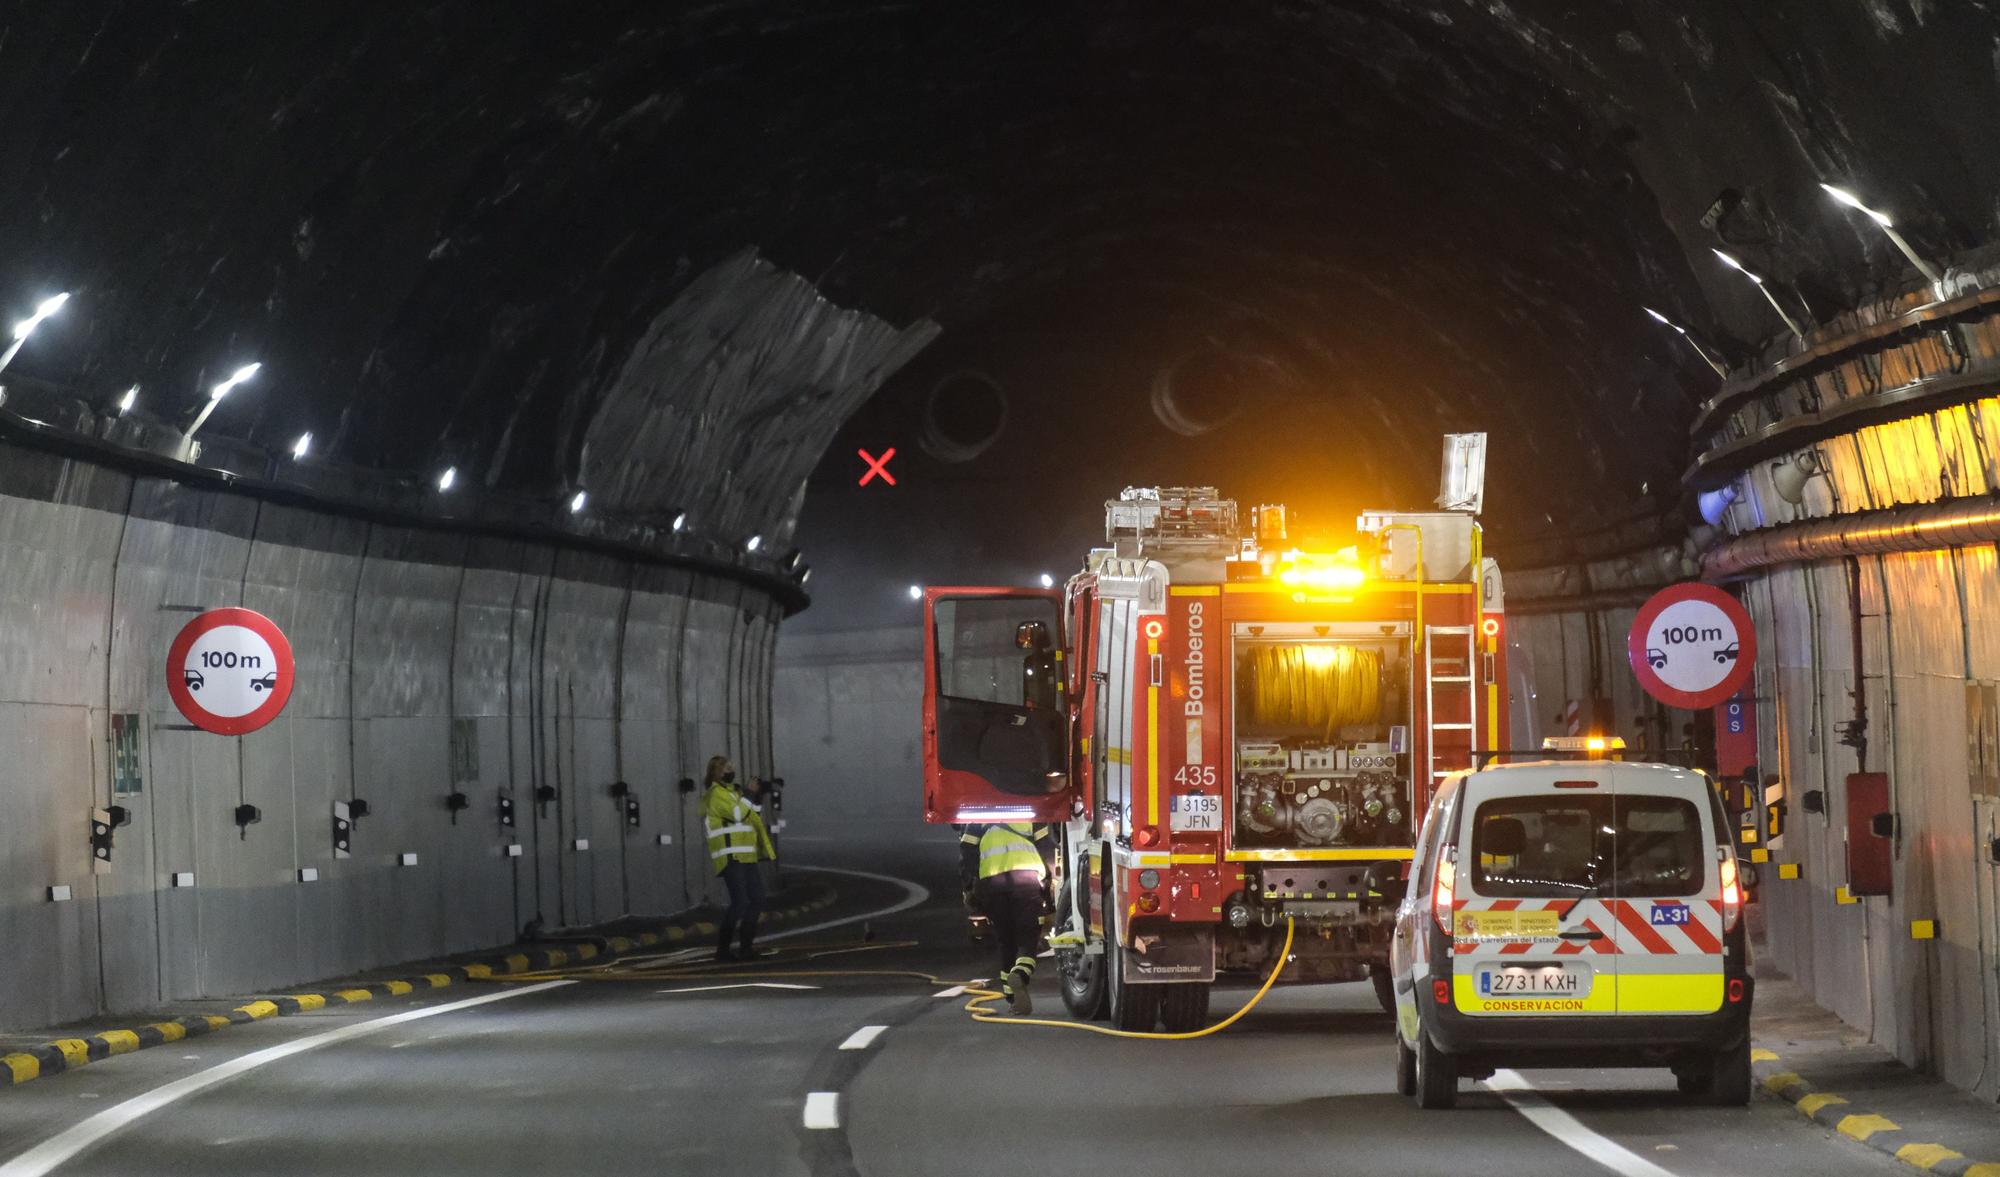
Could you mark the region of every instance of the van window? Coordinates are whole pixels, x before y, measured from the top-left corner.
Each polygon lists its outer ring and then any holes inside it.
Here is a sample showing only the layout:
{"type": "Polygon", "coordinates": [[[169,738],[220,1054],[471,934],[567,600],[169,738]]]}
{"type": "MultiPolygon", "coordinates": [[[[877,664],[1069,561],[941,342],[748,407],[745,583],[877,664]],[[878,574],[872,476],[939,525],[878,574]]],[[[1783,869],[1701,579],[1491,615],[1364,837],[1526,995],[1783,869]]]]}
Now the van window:
{"type": "Polygon", "coordinates": [[[1497,898],[1667,897],[1697,894],[1704,884],[1706,864],[1699,812],[1688,800],[1663,796],[1516,796],[1484,802],[1476,811],[1472,840],[1472,888],[1480,895],[1497,898]]]}
{"type": "Polygon", "coordinates": [[[1562,897],[1575,898],[1594,893],[1608,881],[1610,838],[1603,797],[1519,796],[1486,801],[1477,808],[1473,825],[1471,853],[1473,889],[1480,895],[1497,898],[1562,897]]]}

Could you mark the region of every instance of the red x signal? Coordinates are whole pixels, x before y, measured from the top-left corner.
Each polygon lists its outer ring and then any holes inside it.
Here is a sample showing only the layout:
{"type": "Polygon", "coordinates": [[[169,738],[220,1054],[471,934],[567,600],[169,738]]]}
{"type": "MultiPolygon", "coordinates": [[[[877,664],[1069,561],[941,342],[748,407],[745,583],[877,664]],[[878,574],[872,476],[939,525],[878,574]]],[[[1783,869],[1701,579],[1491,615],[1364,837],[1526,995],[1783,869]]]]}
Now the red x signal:
{"type": "Polygon", "coordinates": [[[895,447],[889,447],[878,459],[864,449],[857,449],[858,456],[867,464],[868,468],[860,478],[857,485],[865,486],[878,475],[887,485],[896,486],[896,480],[887,469],[887,464],[896,453],[895,447]]]}

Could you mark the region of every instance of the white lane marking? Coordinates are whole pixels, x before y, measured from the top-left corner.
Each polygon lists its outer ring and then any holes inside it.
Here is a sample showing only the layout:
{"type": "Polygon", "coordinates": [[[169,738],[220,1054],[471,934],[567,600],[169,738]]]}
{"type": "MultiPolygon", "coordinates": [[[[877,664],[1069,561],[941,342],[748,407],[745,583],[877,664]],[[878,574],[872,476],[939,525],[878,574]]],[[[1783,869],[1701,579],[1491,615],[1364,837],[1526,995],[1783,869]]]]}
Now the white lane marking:
{"type": "Polygon", "coordinates": [[[894,905],[874,911],[835,919],[796,929],[792,929],[766,937],[767,940],[782,939],[896,914],[922,904],[930,899],[930,892],[920,884],[891,876],[864,871],[824,866],[801,866],[800,870],[848,875],[891,884],[904,889],[905,898],[894,905]]]}
{"type": "Polygon", "coordinates": [[[684,994],[739,989],[815,990],[821,987],[814,985],[771,982],[748,982],[696,987],[656,990],[661,994],[684,994]]]}
{"type": "Polygon", "coordinates": [[[371,1035],[399,1024],[577,983],[569,980],[555,980],[492,993],[443,1005],[414,1009],[369,1021],[352,1024],[247,1054],[169,1083],[93,1115],[0,1165],[0,1177],[42,1177],[87,1149],[143,1117],[194,1094],[271,1063],[327,1045],[371,1035]]]}
{"type": "Polygon", "coordinates": [[[838,1049],[844,1051],[857,1051],[866,1049],[883,1033],[889,1028],[884,1025],[868,1025],[857,1030],[839,1045],[838,1049]]]}
{"type": "Polygon", "coordinates": [[[834,1092],[814,1092],[808,1094],[803,1111],[803,1126],[807,1129],[826,1130],[840,1128],[839,1105],[839,1094],[834,1092]]]}
{"type": "Polygon", "coordinates": [[[1624,1177],[1676,1177],[1671,1172],[1586,1127],[1579,1120],[1551,1104],[1518,1072],[1503,1069],[1496,1072],[1485,1084],[1533,1124],[1569,1148],[1624,1177]]]}

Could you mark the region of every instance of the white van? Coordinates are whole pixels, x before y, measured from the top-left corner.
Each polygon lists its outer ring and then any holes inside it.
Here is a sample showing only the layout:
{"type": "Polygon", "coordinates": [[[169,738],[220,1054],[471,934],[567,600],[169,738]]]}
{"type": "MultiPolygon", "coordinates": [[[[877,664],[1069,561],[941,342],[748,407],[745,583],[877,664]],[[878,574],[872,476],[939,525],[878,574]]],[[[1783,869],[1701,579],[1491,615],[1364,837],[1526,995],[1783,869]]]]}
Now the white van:
{"type": "Polygon", "coordinates": [[[1750,1094],[1749,1027],[1752,989],[1737,862],[1717,796],[1704,774],[1664,765],[1596,760],[1510,764],[1449,776],[1431,800],[1400,909],[1390,958],[1398,1027],[1397,1087],[1427,1109],[1452,1107],[1460,1077],[1483,1079],[1499,1067],[1667,1066],[1675,1072],[1681,1092],[1728,1105],[1745,1105],[1750,1094]]]}

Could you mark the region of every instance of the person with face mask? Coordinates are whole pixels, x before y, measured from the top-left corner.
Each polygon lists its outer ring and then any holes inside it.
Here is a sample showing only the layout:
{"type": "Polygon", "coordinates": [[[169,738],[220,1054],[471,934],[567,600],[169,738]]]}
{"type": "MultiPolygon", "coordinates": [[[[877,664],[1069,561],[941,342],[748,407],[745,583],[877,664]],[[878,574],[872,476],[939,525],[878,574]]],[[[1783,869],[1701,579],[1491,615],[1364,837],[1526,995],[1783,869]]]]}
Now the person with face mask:
{"type": "Polygon", "coordinates": [[[765,896],[759,861],[777,858],[757,802],[738,785],[735,767],[726,756],[717,755],[709,761],[706,774],[708,787],[704,800],[704,823],[713,869],[722,877],[730,898],[720,926],[715,958],[719,961],[754,958],[753,942],[765,896]],[[732,940],[737,940],[738,948],[732,953],[732,940]]]}

